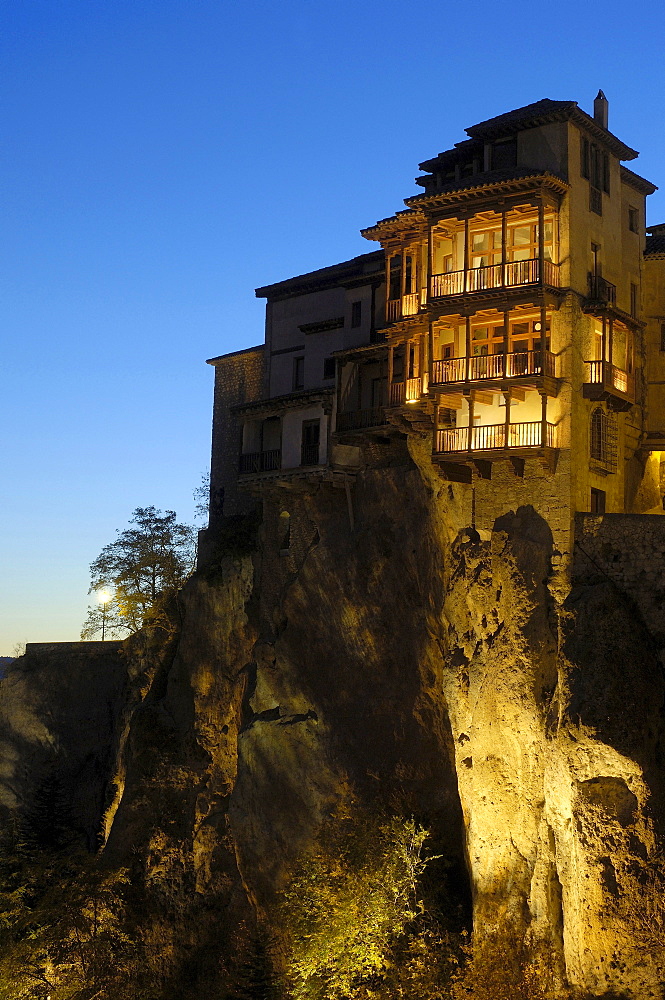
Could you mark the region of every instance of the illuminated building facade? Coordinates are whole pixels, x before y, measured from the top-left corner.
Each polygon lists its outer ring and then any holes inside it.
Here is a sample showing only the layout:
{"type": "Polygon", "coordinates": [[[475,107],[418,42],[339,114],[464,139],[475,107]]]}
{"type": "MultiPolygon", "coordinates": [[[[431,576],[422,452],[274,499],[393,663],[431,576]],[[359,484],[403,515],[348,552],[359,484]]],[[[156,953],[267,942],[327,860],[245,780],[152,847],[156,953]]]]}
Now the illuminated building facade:
{"type": "Polygon", "coordinates": [[[600,91],[591,116],[570,101],[543,100],[467,128],[468,138],[420,165],[422,192],[406,199],[405,208],[362,232],[381,249],[346,262],[256,290],[267,302],[265,345],[211,360],[216,369],[212,475],[213,497],[224,495],[224,512],[242,512],[251,497],[277,490],[352,483],[367,463],[367,445],[385,446],[398,435],[431,443],[431,460],[442,482],[449,482],[469,507],[469,523],[487,529],[503,511],[529,502],[547,518],[562,550],[569,551],[574,512],[615,513],[652,511],[661,504],[659,465],[665,439],[665,226],[645,230],[645,199],[656,187],[624,165],[638,154],[608,130],[608,103],[600,91]]]}

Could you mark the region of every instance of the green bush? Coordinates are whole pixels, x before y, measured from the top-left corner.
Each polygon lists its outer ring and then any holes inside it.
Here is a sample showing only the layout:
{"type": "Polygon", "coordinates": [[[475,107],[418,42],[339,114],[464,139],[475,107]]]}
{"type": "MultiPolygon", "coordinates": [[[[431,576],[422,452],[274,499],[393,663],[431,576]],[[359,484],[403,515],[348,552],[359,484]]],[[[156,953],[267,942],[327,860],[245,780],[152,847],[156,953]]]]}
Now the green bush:
{"type": "Polygon", "coordinates": [[[315,846],[302,857],[280,898],[278,919],[283,938],[281,942],[284,990],[294,1000],[341,1000],[345,998],[418,998],[422,1000],[438,1000],[454,966],[455,950],[451,938],[426,911],[418,886],[429,859],[423,856],[423,846],[429,833],[410,819],[379,817],[357,811],[334,817],[324,828],[315,846]]]}

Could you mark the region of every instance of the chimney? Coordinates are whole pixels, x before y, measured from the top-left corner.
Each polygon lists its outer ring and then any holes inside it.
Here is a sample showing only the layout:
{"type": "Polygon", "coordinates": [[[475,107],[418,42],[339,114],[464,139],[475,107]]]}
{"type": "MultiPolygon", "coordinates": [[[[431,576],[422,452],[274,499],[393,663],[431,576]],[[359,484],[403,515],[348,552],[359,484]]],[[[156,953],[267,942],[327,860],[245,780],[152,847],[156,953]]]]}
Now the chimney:
{"type": "Polygon", "coordinates": [[[608,102],[602,90],[599,90],[598,94],[594,101],[594,120],[602,127],[607,130],[608,128],[608,102]]]}

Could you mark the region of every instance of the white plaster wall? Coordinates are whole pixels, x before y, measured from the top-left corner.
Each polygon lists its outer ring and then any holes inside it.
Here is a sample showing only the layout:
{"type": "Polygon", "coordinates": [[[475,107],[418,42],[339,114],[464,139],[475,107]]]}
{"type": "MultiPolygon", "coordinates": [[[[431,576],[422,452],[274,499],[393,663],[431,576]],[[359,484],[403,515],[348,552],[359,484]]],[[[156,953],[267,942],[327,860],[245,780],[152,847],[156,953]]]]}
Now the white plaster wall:
{"type": "Polygon", "coordinates": [[[324,464],[327,460],[328,418],[324,413],[321,404],[309,407],[288,411],[284,414],[282,426],[282,469],[291,469],[299,467],[301,462],[302,425],[304,421],[320,419],[319,464],[324,464]]]}

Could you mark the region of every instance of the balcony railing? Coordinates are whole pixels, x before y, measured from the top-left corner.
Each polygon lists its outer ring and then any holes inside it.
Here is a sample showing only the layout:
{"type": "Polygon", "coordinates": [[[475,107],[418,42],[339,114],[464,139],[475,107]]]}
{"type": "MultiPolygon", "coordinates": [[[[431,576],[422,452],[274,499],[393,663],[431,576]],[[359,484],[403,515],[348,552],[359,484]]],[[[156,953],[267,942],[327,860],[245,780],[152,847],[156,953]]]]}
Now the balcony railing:
{"type": "Polygon", "coordinates": [[[280,470],[281,464],[281,449],[275,449],[256,453],[240,454],[239,471],[240,474],[248,474],[280,470]]]}
{"type": "Polygon", "coordinates": [[[589,281],[589,296],[592,300],[612,305],[616,305],[616,286],[601,276],[589,273],[588,279],[589,281]]]}
{"type": "Polygon", "coordinates": [[[606,361],[589,361],[584,363],[589,366],[587,383],[601,385],[609,389],[613,389],[629,397],[634,397],[634,375],[623,370],[606,361]]]}
{"type": "Polygon", "coordinates": [[[431,386],[457,382],[545,375],[554,376],[555,370],[555,357],[550,351],[533,350],[531,351],[494,354],[464,358],[456,358],[434,361],[432,365],[431,386]]]}
{"type": "Polygon", "coordinates": [[[549,447],[556,448],[556,427],[550,423],[544,424],[544,437],[542,420],[509,424],[507,437],[505,424],[485,425],[476,425],[469,427],[443,429],[436,431],[435,453],[446,454],[491,451],[496,450],[549,447]]]}
{"type": "Polygon", "coordinates": [[[419,376],[405,380],[407,381],[394,382],[390,385],[389,396],[389,406],[399,406],[405,403],[415,402],[419,400],[423,392],[427,392],[427,379],[419,376]]]}
{"type": "Polygon", "coordinates": [[[318,442],[314,444],[301,444],[301,466],[311,466],[319,464],[319,444],[318,442]]]}
{"type": "Polygon", "coordinates": [[[432,276],[430,282],[431,298],[438,298],[506,287],[514,287],[542,282],[552,287],[560,287],[559,266],[548,260],[543,260],[543,269],[541,278],[539,257],[522,261],[516,261],[457,271],[432,276]]]}
{"type": "Polygon", "coordinates": [[[362,409],[337,413],[336,424],[336,430],[340,432],[365,429],[375,427],[379,427],[385,425],[385,411],[383,407],[374,407],[376,408],[362,409]]]}
{"type": "Polygon", "coordinates": [[[400,298],[387,300],[387,322],[393,322],[411,316],[415,315],[419,312],[421,304],[426,304],[426,289],[422,289],[421,291],[407,294],[400,298]]]}

